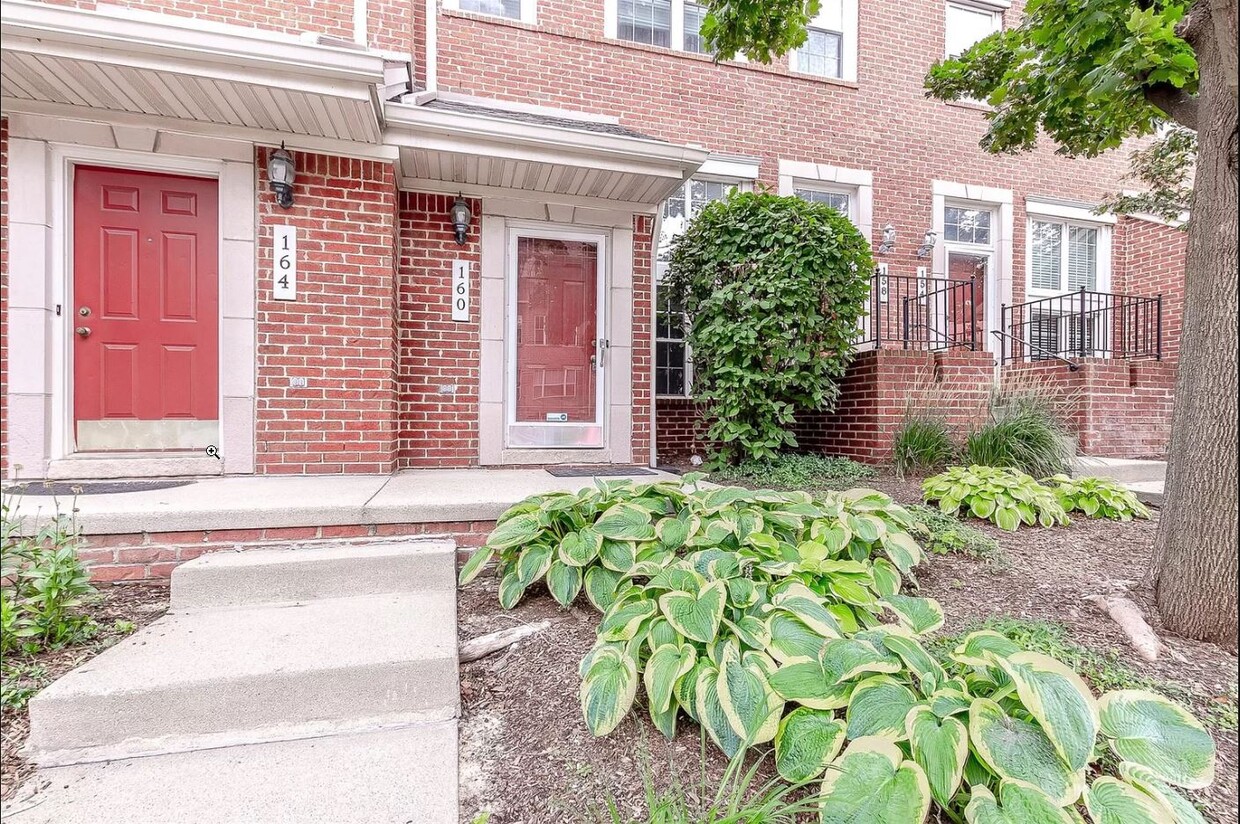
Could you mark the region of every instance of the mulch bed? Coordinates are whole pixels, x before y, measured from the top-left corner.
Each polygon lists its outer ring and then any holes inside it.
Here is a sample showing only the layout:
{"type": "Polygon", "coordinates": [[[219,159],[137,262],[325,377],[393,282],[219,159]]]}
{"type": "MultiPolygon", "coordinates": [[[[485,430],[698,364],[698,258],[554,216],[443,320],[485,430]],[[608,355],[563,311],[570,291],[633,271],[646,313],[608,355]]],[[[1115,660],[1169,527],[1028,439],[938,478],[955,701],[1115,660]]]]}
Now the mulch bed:
{"type": "MultiPolygon", "coordinates": [[[[490,824],[527,824],[611,820],[604,805],[614,802],[623,821],[644,811],[644,773],[662,790],[675,780],[691,792],[702,787],[699,729],[685,718],[675,740],[668,743],[638,708],[608,738],[594,739],[582,721],[578,698],[578,663],[594,642],[597,616],[587,602],[564,611],[543,591],[534,589],[516,609],[504,612],[497,605],[497,580],[485,574],[458,594],[459,632],[463,640],[514,625],[548,619],[552,627],[505,651],[462,667],[461,780],[461,822],[472,822],[479,811],[491,811],[490,824]]],[[[936,556],[917,571],[922,593],[940,600],[949,619],[943,632],[953,632],[989,617],[1005,616],[1061,622],[1074,641],[1096,652],[1117,655],[1121,663],[1139,674],[1179,684],[1193,694],[1199,718],[1212,702],[1233,702],[1238,658],[1215,645],[1198,643],[1161,633],[1148,589],[1142,587],[1157,529],[1156,521],[1123,524],[1077,518],[1070,527],[1004,533],[984,523],[980,527],[1000,540],[1003,562],[956,556],[936,556]],[[1133,654],[1120,628],[1081,599],[1122,583],[1142,606],[1172,651],[1151,665],[1133,654]]],[[[1217,781],[1197,796],[1210,820],[1221,823],[1237,821],[1237,732],[1214,730],[1219,750],[1217,781]]],[[[920,500],[919,483],[887,476],[862,482],[909,504],[920,500]]],[[[722,755],[709,745],[706,794],[712,794],[725,765],[722,755]]]]}
{"type": "MultiPolygon", "coordinates": [[[[41,667],[44,671],[38,686],[43,686],[87,661],[108,647],[132,633],[117,631],[117,621],[132,623],[136,630],[162,616],[168,607],[169,593],[167,586],[147,585],[114,585],[100,588],[100,600],[89,609],[99,626],[98,634],[85,644],[54,650],[43,651],[33,656],[7,655],[5,661],[6,667],[19,663],[41,667]]],[[[0,797],[7,799],[13,796],[19,787],[35,770],[34,765],[25,760],[20,752],[28,734],[29,720],[26,708],[16,709],[5,706],[0,711],[0,733],[3,747],[0,756],[0,797]]]]}

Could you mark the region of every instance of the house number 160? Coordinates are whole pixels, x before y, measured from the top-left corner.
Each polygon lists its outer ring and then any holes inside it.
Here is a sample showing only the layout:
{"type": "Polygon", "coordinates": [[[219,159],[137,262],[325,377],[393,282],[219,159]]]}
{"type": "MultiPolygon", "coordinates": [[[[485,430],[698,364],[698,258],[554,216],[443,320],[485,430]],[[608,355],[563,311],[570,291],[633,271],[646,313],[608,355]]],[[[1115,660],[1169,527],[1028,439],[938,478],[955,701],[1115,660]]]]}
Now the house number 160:
{"type": "Polygon", "coordinates": [[[469,303],[469,296],[470,286],[469,282],[470,268],[470,262],[463,260],[453,260],[452,265],[451,300],[452,304],[452,320],[468,322],[470,316],[469,303]]]}
{"type": "Polygon", "coordinates": [[[297,260],[295,227],[287,225],[276,225],[273,232],[273,299],[284,301],[295,301],[297,296],[297,260]]]}

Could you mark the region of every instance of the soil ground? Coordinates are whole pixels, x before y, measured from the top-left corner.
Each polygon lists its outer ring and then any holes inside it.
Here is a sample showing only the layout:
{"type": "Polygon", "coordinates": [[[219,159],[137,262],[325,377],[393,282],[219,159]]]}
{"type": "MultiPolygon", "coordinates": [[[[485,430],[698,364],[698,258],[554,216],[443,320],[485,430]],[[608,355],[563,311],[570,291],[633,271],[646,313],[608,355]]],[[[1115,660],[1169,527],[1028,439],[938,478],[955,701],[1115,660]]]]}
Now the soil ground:
{"type": "MultiPolygon", "coordinates": [[[[597,615],[582,597],[572,609],[562,610],[543,590],[533,590],[513,611],[503,611],[497,605],[497,580],[485,574],[459,592],[459,627],[462,640],[526,622],[550,619],[551,628],[505,651],[462,667],[461,781],[463,822],[473,822],[480,812],[489,811],[491,824],[612,821],[607,805],[613,802],[625,824],[643,812],[647,777],[661,791],[675,781],[691,793],[702,789],[701,737],[696,725],[684,718],[675,741],[666,741],[638,708],[608,738],[594,739],[584,725],[578,704],[578,663],[594,641],[597,615]]],[[[1181,696],[1188,695],[1198,717],[1211,719],[1219,754],[1216,784],[1196,796],[1211,821],[1226,824],[1237,821],[1236,656],[1214,645],[1197,643],[1162,633],[1148,593],[1142,586],[1157,528],[1156,521],[1123,524],[1077,518],[1070,527],[1003,532],[983,523],[979,527],[999,540],[1003,558],[986,560],[956,555],[933,557],[917,571],[921,593],[939,599],[949,619],[942,632],[955,632],[989,618],[1008,617],[1061,622],[1073,641],[1143,676],[1170,683],[1181,696]],[[1082,598],[1122,586],[1142,605],[1171,650],[1156,663],[1145,663],[1131,650],[1121,629],[1082,598]]],[[[909,504],[921,500],[918,482],[882,477],[863,482],[909,504]]],[[[714,747],[708,747],[706,795],[712,795],[726,764],[714,747]]]]}
{"type": "MultiPolygon", "coordinates": [[[[88,609],[98,625],[98,633],[85,643],[60,649],[43,651],[32,656],[13,654],[4,656],[4,688],[6,693],[15,688],[37,690],[85,662],[118,641],[164,614],[168,606],[169,592],[166,586],[144,585],[116,585],[99,588],[100,600],[88,609]],[[13,667],[20,669],[21,675],[12,671],[13,667]],[[132,630],[124,625],[125,621],[132,624],[132,630]]],[[[20,751],[26,740],[29,727],[28,714],[24,704],[20,708],[12,707],[6,702],[0,712],[0,734],[2,738],[0,757],[0,797],[9,798],[34,771],[34,766],[24,759],[20,751]]]]}

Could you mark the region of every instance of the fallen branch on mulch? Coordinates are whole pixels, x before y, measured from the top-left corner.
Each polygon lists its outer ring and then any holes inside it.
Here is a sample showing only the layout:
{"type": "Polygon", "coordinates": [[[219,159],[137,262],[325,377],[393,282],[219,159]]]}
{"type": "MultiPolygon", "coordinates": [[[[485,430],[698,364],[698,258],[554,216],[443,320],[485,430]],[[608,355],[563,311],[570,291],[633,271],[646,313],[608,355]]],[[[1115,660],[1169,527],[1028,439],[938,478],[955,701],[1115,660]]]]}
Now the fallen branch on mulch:
{"type": "Polygon", "coordinates": [[[1162,641],[1146,621],[1140,607],[1132,600],[1122,595],[1113,595],[1107,596],[1095,594],[1086,596],[1084,600],[1092,603],[1119,625],[1138,654],[1146,661],[1155,661],[1166,648],[1162,641]]]}
{"type": "Polygon", "coordinates": [[[526,624],[494,632],[472,639],[461,644],[458,655],[459,661],[463,663],[472,662],[498,651],[546,629],[550,626],[550,621],[544,620],[534,623],[526,624]]]}

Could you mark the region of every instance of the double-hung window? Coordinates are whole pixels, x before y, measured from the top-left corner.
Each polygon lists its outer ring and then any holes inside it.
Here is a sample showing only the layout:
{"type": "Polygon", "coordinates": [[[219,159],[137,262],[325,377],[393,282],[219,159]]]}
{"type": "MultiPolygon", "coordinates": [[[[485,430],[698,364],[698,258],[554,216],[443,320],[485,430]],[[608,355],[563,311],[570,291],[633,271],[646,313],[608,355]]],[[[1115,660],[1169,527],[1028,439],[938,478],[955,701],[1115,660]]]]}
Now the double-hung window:
{"type": "Polygon", "coordinates": [[[1104,231],[1102,227],[1055,220],[1035,218],[1030,223],[1030,264],[1029,289],[1030,293],[1057,294],[1085,289],[1091,291],[1100,290],[1102,266],[1110,261],[1103,261],[1102,247],[1104,231]]]}
{"type": "Polygon", "coordinates": [[[605,36],[627,41],[694,53],[706,53],[707,49],[700,29],[708,11],[705,7],[689,0],[605,0],[605,36]]]}
{"type": "Polygon", "coordinates": [[[692,387],[692,365],[686,337],[686,317],[682,307],[675,303],[665,291],[658,287],[666,268],[672,241],[684,231],[689,222],[710,202],[724,198],[737,187],[737,183],[730,181],[691,179],[664,202],[657,255],[655,338],[655,391],[657,396],[682,397],[690,395],[692,387]]]}
{"type": "Polygon", "coordinates": [[[444,4],[445,8],[512,19],[528,23],[535,23],[535,0],[445,0],[444,4]]]}
{"type": "Polygon", "coordinates": [[[856,79],[857,45],[857,0],[822,0],[819,14],[807,25],[807,36],[805,42],[789,54],[789,67],[793,72],[821,77],[851,81],[856,79]]]}
{"type": "Polygon", "coordinates": [[[1002,29],[1002,10],[993,5],[984,3],[954,2],[947,2],[946,7],[945,36],[945,57],[958,57],[974,44],[1002,29]]]}
{"type": "Polygon", "coordinates": [[[1106,350],[1109,337],[1107,299],[1094,293],[1107,291],[1110,283],[1110,226],[1036,215],[1030,218],[1029,229],[1028,299],[1034,302],[1029,317],[1029,336],[1033,358],[1048,357],[1048,353],[1077,354],[1106,350]]]}
{"type": "Polygon", "coordinates": [[[856,198],[855,190],[845,189],[811,187],[796,187],[794,191],[795,196],[808,202],[823,203],[835,209],[843,215],[855,221],[854,205],[856,198]]]}

